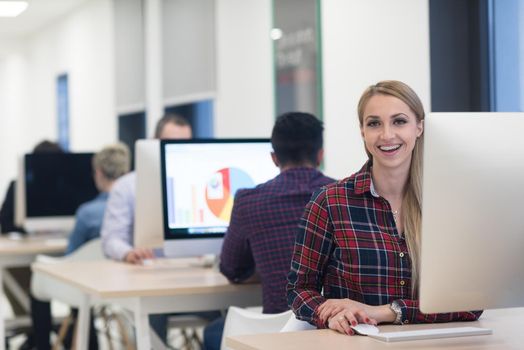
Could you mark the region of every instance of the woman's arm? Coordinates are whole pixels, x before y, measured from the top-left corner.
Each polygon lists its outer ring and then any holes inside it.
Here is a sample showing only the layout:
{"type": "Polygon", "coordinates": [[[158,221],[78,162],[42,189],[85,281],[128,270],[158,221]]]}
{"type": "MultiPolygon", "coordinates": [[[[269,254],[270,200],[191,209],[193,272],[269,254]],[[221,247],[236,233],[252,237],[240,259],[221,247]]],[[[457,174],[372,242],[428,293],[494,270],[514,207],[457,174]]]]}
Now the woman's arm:
{"type": "MultiPolygon", "coordinates": [[[[351,324],[353,320],[359,323],[369,323],[373,324],[388,323],[394,322],[396,315],[392,310],[389,304],[374,306],[364,304],[348,299],[329,299],[318,308],[319,317],[321,322],[327,322],[331,325],[333,319],[338,320],[342,314],[351,324]],[[359,316],[363,314],[370,318],[370,323],[364,318],[359,316]]],[[[418,300],[400,299],[394,301],[400,306],[402,314],[399,322],[403,324],[416,323],[436,323],[458,321],[474,321],[478,319],[482,313],[482,311],[425,314],[420,311],[418,307],[418,300]]]]}
{"type": "Polygon", "coordinates": [[[305,212],[300,222],[291,263],[291,270],[288,275],[287,295],[288,299],[288,304],[294,311],[298,319],[304,320],[320,328],[326,327],[325,322],[320,321],[316,310],[325,300],[321,293],[324,277],[324,270],[330,255],[333,243],[332,239],[333,229],[325,201],[325,190],[321,190],[314,194],[311,200],[306,207],[305,212]]]}
{"type": "Polygon", "coordinates": [[[482,311],[468,311],[447,313],[425,314],[420,311],[419,306],[419,301],[410,299],[400,299],[396,301],[402,309],[402,317],[401,322],[405,324],[412,323],[436,323],[458,321],[474,321],[478,319],[482,313],[482,311]]]}

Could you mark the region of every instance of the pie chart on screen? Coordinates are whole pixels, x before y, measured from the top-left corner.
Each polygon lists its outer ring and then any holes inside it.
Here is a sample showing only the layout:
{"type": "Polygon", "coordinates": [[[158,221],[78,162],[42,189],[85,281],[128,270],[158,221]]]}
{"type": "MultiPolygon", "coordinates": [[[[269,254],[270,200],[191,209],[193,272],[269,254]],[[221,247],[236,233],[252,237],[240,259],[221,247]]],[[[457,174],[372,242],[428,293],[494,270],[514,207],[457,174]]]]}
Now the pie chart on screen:
{"type": "Polygon", "coordinates": [[[251,188],[255,185],[253,179],[243,170],[236,168],[223,168],[212,174],[206,185],[206,203],[211,212],[218,218],[229,223],[235,195],[239,188],[251,188]]]}

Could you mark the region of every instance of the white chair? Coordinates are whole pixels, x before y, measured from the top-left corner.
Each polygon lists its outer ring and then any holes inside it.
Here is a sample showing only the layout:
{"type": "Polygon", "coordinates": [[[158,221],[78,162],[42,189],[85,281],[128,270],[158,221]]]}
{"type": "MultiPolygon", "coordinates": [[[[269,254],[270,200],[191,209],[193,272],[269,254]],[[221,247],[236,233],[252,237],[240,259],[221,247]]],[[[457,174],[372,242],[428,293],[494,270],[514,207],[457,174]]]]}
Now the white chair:
{"type": "Polygon", "coordinates": [[[291,310],[277,314],[263,314],[259,312],[253,311],[231,306],[228,311],[225,322],[221,345],[221,350],[230,350],[225,344],[226,338],[231,336],[249,334],[272,333],[280,331],[288,321],[293,314],[291,310]]]}
{"type": "Polygon", "coordinates": [[[295,315],[293,314],[292,313],[289,319],[280,331],[281,332],[292,332],[310,330],[316,329],[316,327],[308,323],[308,322],[296,319],[295,315]]]}
{"type": "MultiPolygon", "coordinates": [[[[83,295],[72,288],[70,289],[65,286],[58,290],[53,284],[49,285],[47,276],[36,271],[32,273],[31,284],[31,291],[34,297],[43,301],[51,301],[52,299],[56,299],[76,307],[80,305],[83,295]]],[[[37,263],[58,264],[62,262],[100,260],[105,259],[102,250],[101,239],[97,239],[94,239],[86,243],[69,255],[61,257],[54,257],[43,255],[38,255],[35,260],[37,263]]]]}
{"type": "MultiPolygon", "coordinates": [[[[76,289],[69,286],[65,285],[60,288],[56,288],[55,284],[49,280],[47,275],[34,271],[31,280],[31,292],[36,299],[43,301],[48,301],[57,300],[70,306],[78,308],[84,299],[83,294],[76,289]]],[[[102,250],[101,239],[97,238],[85,243],[71,254],[61,257],[54,257],[43,255],[38,255],[35,261],[39,263],[52,264],[59,264],[63,262],[105,260],[102,250]]],[[[65,334],[69,324],[73,320],[68,316],[62,324],[59,334],[58,341],[60,342],[65,334]]],[[[55,349],[58,344],[55,344],[55,349]]]]}

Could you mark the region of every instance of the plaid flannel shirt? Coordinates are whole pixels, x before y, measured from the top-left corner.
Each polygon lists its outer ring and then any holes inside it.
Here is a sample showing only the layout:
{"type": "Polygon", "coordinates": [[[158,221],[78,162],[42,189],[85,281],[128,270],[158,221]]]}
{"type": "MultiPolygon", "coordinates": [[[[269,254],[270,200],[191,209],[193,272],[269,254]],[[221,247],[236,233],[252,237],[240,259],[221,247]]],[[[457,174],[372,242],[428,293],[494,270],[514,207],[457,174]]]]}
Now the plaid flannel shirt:
{"type": "Polygon", "coordinates": [[[424,314],[420,311],[411,286],[411,263],[405,239],[397,232],[391,208],[388,201],[374,193],[369,162],[360,171],[350,177],[325,187],[315,193],[306,208],[296,240],[287,287],[288,303],[299,319],[305,320],[321,328],[328,326],[320,321],[317,309],[327,299],[338,299],[347,298],[370,305],[383,305],[396,301],[402,308],[401,323],[424,323],[477,320],[482,311],[438,314],[424,314]]]}
{"type": "Polygon", "coordinates": [[[310,168],[294,168],[283,172],[273,179],[252,189],[239,190],[236,194],[229,227],[224,239],[221,256],[220,270],[228,279],[236,283],[243,281],[257,271],[261,279],[263,291],[263,305],[264,313],[278,313],[288,310],[286,295],[287,274],[289,270],[294,243],[299,221],[312,194],[322,186],[335,181],[317,170],[310,168]]]}

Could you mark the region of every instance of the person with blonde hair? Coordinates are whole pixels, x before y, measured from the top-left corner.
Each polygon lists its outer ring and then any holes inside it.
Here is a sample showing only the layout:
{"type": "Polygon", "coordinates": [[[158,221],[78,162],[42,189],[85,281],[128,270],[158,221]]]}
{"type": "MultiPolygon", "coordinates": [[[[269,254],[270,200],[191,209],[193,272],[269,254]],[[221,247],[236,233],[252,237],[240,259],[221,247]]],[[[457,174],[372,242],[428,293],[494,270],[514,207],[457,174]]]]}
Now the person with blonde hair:
{"type": "MultiPolygon", "coordinates": [[[[122,143],[115,143],[107,146],[103,148],[92,157],[92,165],[94,181],[97,188],[100,192],[97,197],[79,206],[76,212],[75,219],[75,225],[70,235],[66,254],[69,254],[87,242],[100,236],[101,228],[105,210],[110,190],[117,179],[130,171],[130,152],[127,146],[122,143]]],[[[37,349],[42,350],[52,349],[49,341],[52,328],[52,319],[50,302],[42,301],[32,298],[31,313],[33,327],[35,335],[35,344],[37,349]]],[[[91,318],[89,336],[89,350],[94,350],[98,349],[98,343],[93,318],[91,318]]],[[[75,319],[77,314],[77,309],[72,309],[72,314],[75,319]]]]}
{"type": "Polygon", "coordinates": [[[296,239],[287,288],[288,303],[299,319],[307,321],[319,328],[329,328],[350,335],[355,333],[350,327],[360,323],[374,324],[385,323],[403,324],[477,320],[482,311],[435,314],[423,314],[418,307],[419,256],[420,252],[422,155],[424,128],[424,110],[418,95],[407,85],[399,81],[383,81],[367,88],[361,97],[358,106],[358,115],[361,133],[369,160],[358,172],[347,178],[323,188],[314,194],[305,210],[296,239]]]}
{"type": "Polygon", "coordinates": [[[81,205],[76,212],[76,217],[75,226],[69,238],[69,242],[66,254],[71,253],[89,240],[99,237],[105,210],[110,190],[117,179],[130,171],[130,152],[127,146],[121,142],[113,145],[108,145],[94,155],[92,160],[94,181],[97,188],[100,192],[98,196],[92,200],[81,205]]]}

